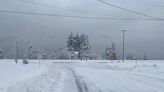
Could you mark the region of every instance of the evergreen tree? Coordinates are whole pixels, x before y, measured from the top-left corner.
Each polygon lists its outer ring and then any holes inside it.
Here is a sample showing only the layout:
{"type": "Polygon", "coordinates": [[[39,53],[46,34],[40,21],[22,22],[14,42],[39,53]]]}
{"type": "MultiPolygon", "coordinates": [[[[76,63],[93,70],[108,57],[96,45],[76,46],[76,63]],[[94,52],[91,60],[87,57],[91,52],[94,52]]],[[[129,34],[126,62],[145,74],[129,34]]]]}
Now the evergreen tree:
{"type": "Polygon", "coordinates": [[[68,38],[67,42],[67,46],[69,51],[73,51],[74,50],[73,46],[74,48],[74,38],[72,33],[71,33],[68,38]]]}
{"type": "Polygon", "coordinates": [[[75,36],[71,33],[68,38],[67,41],[67,46],[68,50],[74,52],[78,52],[78,58],[81,59],[82,57],[82,53],[88,49],[89,48],[88,45],[88,39],[86,35],[85,34],[79,35],[78,32],[75,36]]]}

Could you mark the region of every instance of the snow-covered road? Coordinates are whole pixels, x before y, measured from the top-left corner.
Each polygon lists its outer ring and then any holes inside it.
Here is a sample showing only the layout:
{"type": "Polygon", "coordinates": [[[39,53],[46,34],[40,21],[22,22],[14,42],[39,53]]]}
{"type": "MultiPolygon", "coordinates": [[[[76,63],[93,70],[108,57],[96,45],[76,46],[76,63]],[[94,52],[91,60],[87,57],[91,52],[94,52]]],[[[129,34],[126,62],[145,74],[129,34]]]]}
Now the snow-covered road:
{"type": "MultiPolygon", "coordinates": [[[[112,68],[110,68],[110,64],[108,67],[107,64],[103,64],[99,63],[100,64],[94,63],[96,64],[92,63],[89,64],[87,63],[84,64],[78,65],[66,65],[70,68],[68,68],[72,73],[76,82],[78,92],[164,92],[164,77],[160,75],[156,74],[147,74],[139,72],[134,72],[133,70],[129,70],[126,66],[127,70],[122,70],[118,69],[118,66],[116,69],[112,68]]],[[[154,65],[151,65],[146,67],[144,68],[152,67],[152,69],[154,65]]],[[[149,69],[148,72],[150,72],[149,69]]],[[[156,71],[155,69],[154,71],[156,71]]],[[[113,68],[113,65],[112,66],[113,68]]]]}
{"type": "Polygon", "coordinates": [[[42,66],[47,66],[45,67],[38,67],[40,66],[34,64],[30,64],[25,66],[20,64],[14,64],[9,62],[5,63],[0,63],[1,69],[6,69],[2,71],[0,71],[1,76],[0,77],[0,92],[164,92],[164,62],[162,61],[158,62],[154,61],[134,62],[115,63],[105,62],[102,63],[98,62],[74,62],[70,63],[70,61],[65,61],[62,63],[58,62],[46,64],[43,63],[42,66]],[[11,80],[9,81],[5,83],[6,80],[11,80]],[[18,70],[21,72],[16,72],[18,70]],[[27,77],[25,76],[30,75],[27,77]]]}
{"type": "Polygon", "coordinates": [[[94,71],[95,72],[86,69],[82,70],[81,68],[80,73],[77,73],[76,71],[75,76],[76,74],[75,79],[77,80],[79,92],[163,92],[164,90],[164,81],[163,79],[147,76],[139,75],[137,74],[125,73],[121,71],[121,72],[112,71],[108,71],[104,72],[105,71],[98,71],[100,72],[94,71]],[[85,74],[87,70],[88,74],[89,75],[83,75],[85,71],[85,74]],[[107,73],[109,74],[106,74],[107,73]]]}

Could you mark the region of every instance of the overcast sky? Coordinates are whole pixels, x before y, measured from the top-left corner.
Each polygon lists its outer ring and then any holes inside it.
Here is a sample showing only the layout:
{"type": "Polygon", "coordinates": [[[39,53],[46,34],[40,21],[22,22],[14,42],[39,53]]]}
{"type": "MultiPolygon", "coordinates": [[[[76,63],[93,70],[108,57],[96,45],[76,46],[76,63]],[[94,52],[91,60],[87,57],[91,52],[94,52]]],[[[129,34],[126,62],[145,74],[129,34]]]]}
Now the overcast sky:
{"type": "MultiPolygon", "coordinates": [[[[50,49],[54,48],[55,49],[66,46],[66,39],[71,32],[76,33],[84,33],[88,35],[91,44],[93,49],[97,55],[101,56],[101,54],[105,51],[105,47],[111,46],[111,42],[108,38],[103,38],[102,35],[106,35],[110,36],[116,44],[117,51],[120,52],[119,56],[121,56],[122,46],[122,34],[121,29],[127,29],[126,36],[125,46],[126,50],[126,55],[132,53],[138,57],[142,58],[145,52],[149,59],[164,59],[164,21],[137,21],[111,20],[89,19],[66,18],[45,16],[26,15],[18,14],[0,13],[0,47],[5,53],[7,55],[13,51],[14,45],[17,40],[22,44],[27,44],[30,40],[35,48],[42,47],[44,39],[46,39],[46,47],[50,49]],[[47,39],[50,35],[55,37],[52,39],[47,39]]],[[[0,0],[0,10],[6,10],[19,11],[30,12],[45,13],[66,15],[89,16],[102,17],[125,18],[148,18],[143,16],[134,14],[132,13],[115,8],[102,3],[97,0],[0,0]]],[[[139,12],[149,15],[161,18],[164,18],[164,1],[160,0],[105,0],[105,1],[127,9],[133,10],[139,12]]]]}

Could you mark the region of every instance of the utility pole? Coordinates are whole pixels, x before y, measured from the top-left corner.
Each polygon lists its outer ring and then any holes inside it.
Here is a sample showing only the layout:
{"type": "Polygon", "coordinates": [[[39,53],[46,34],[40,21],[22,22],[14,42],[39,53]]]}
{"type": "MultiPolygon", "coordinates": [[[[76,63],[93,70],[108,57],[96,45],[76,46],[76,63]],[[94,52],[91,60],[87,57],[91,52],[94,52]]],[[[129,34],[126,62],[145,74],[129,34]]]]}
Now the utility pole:
{"type": "Polygon", "coordinates": [[[28,58],[30,61],[31,58],[31,56],[32,52],[31,54],[32,45],[30,41],[29,40],[28,49],[28,58]]]}
{"type": "Polygon", "coordinates": [[[15,59],[16,64],[18,61],[18,40],[16,43],[16,48],[15,59]]]}
{"type": "Polygon", "coordinates": [[[124,63],[125,51],[125,43],[124,45],[125,39],[125,31],[127,30],[122,30],[123,34],[123,53],[122,60],[124,63]]]}
{"type": "Polygon", "coordinates": [[[38,56],[39,62],[39,66],[40,68],[41,60],[40,60],[42,57],[42,51],[41,50],[43,49],[39,48],[38,51],[38,56]]]}

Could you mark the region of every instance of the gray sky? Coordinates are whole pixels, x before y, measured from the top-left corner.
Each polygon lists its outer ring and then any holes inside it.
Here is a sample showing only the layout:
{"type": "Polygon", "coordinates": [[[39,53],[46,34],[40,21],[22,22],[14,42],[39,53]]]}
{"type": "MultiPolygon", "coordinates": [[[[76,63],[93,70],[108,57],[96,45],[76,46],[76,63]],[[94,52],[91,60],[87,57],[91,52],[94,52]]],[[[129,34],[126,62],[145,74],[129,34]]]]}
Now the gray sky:
{"type": "MultiPolygon", "coordinates": [[[[29,40],[33,43],[34,47],[41,47],[44,39],[46,39],[50,35],[52,35],[56,38],[46,40],[47,48],[52,48],[56,49],[61,47],[65,47],[66,39],[70,32],[77,33],[84,33],[89,35],[90,42],[95,53],[100,56],[105,51],[105,47],[111,45],[111,41],[108,39],[102,37],[102,35],[110,35],[116,44],[118,53],[122,51],[122,34],[121,29],[127,29],[126,36],[126,54],[131,53],[135,54],[137,57],[141,58],[145,52],[147,54],[149,59],[164,59],[164,35],[163,37],[164,31],[164,22],[160,21],[130,21],[110,20],[88,19],[65,18],[53,17],[42,16],[26,15],[14,14],[4,13],[0,13],[0,48],[4,51],[6,55],[13,52],[12,51],[14,47],[14,43],[18,40],[22,44],[27,44],[29,40]]],[[[61,14],[83,16],[109,17],[130,18],[146,18],[146,17],[138,15],[118,9],[104,4],[96,0],[0,0],[0,10],[9,10],[29,12],[47,13],[56,14],[61,14]],[[25,3],[24,1],[31,1],[37,3],[35,4],[25,3]]],[[[160,0],[104,0],[110,3],[132,10],[156,17],[164,18],[164,1],[160,0]]]]}

